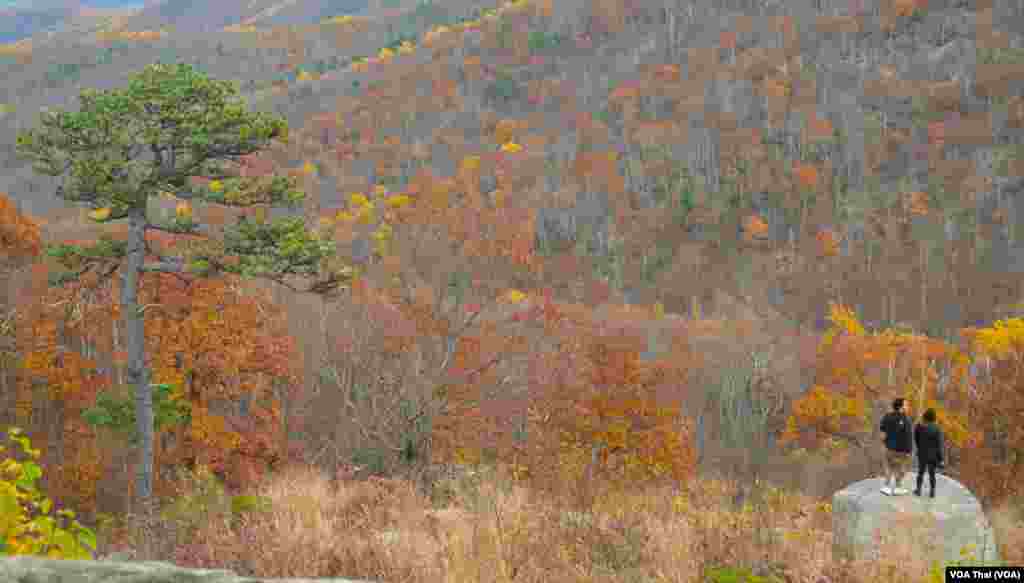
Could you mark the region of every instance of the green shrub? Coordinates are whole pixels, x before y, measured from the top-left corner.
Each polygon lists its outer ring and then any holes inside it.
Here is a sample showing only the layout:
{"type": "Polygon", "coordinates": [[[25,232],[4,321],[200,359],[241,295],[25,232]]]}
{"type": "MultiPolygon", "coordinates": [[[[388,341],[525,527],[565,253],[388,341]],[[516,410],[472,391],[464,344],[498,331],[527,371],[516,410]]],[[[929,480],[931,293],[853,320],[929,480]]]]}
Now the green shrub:
{"type": "Polygon", "coordinates": [[[705,572],[704,579],[705,583],[776,583],[777,579],[773,577],[769,577],[754,575],[749,568],[727,567],[719,567],[710,569],[705,572]]]}
{"type": "Polygon", "coordinates": [[[501,75],[485,89],[485,93],[486,97],[492,100],[502,100],[509,101],[521,97],[522,92],[520,87],[516,80],[510,76],[501,75]]]}
{"type": "Polygon", "coordinates": [[[561,44],[562,40],[561,34],[553,33],[551,34],[538,31],[531,31],[528,36],[528,45],[531,52],[555,48],[561,44]]]}
{"type": "Polygon", "coordinates": [[[363,467],[370,473],[374,475],[382,475],[385,471],[385,457],[383,452],[377,448],[360,448],[352,456],[351,463],[357,466],[363,467]]]}
{"type": "Polygon", "coordinates": [[[231,506],[232,520],[235,521],[242,516],[247,514],[262,513],[266,513],[272,511],[272,504],[269,498],[255,495],[238,495],[231,498],[231,506]]]}
{"type": "Polygon", "coordinates": [[[185,533],[191,533],[215,516],[223,516],[230,513],[232,504],[225,492],[224,486],[208,467],[201,465],[193,472],[179,469],[179,478],[185,486],[184,491],[159,512],[162,519],[173,522],[185,533]]]}
{"type": "MultiPolygon", "coordinates": [[[[82,418],[86,423],[95,428],[105,427],[127,438],[132,445],[136,445],[138,441],[135,418],[134,397],[119,398],[107,393],[99,393],[95,406],[82,411],[82,418]]],[[[172,384],[152,384],[155,428],[157,432],[169,426],[187,425],[191,418],[191,404],[174,398],[172,384]]]]}
{"type": "Polygon", "coordinates": [[[978,64],[1018,64],[1024,62],[1024,48],[983,48],[977,50],[977,60],[978,64]]]}
{"type": "Polygon", "coordinates": [[[955,560],[949,563],[934,562],[929,570],[928,583],[939,583],[943,581],[946,567],[979,566],[1003,566],[1000,561],[981,561],[976,558],[976,545],[970,544],[960,549],[961,560],[955,560]]]}

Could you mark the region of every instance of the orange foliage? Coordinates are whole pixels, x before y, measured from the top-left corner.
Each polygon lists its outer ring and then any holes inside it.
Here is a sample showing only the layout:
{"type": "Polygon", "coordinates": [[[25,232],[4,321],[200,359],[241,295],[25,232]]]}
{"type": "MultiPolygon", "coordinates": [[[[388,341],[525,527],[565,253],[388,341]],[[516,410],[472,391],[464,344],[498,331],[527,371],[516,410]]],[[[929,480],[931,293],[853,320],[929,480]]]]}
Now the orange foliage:
{"type": "Polygon", "coordinates": [[[834,130],[832,123],[828,118],[820,116],[815,112],[812,111],[811,118],[808,122],[807,133],[805,139],[810,141],[817,140],[823,140],[833,138],[834,130]]]}
{"type": "MultiPolygon", "coordinates": [[[[632,334],[621,328],[579,339],[577,345],[585,359],[580,376],[585,383],[565,392],[559,390],[559,399],[573,399],[572,407],[554,408],[563,413],[553,424],[562,433],[562,453],[582,450],[589,452],[591,445],[604,444],[599,453],[599,465],[588,470],[590,476],[600,474],[623,485],[665,477],[683,481],[692,471],[696,460],[687,427],[679,424],[680,414],[678,403],[661,402],[656,391],[670,373],[665,363],[641,363],[637,349],[631,348],[628,339],[632,334]]],[[[578,376],[570,372],[567,378],[578,376]]]]}
{"type": "MultiPolygon", "coordinates": [[[[176,464],[191,458],[229,470],[228,485],[239,486],[239,470],[252,477],[253,468],[265,468],[282,456],[277,445],[281,419],[274,400],[264,398],[274,377],[294,383],[298,380],[294,340],[285,333],[284,314],[265,296],[242,291],[237,281],[230,279],[197,279],[189,285],[171,274],[146,274],[140,287],[140,304],[145,305],[146,351],[154,382],[174,385],[173,398],[184,399],[193,407],[192,421],[188,427],[164,429],[177,437],[170,449],[157,451],[157,464],[176,464]],[[253,406],[246,417],[212,413],[211,404],[236,402],[246,394],[257,402],[271,402],[268,407],[253,406]]],[[[84,409],[93,406],[99,392],[113,389],[112,381],[124,367],[125,347],[116,343],[114,327],[120,318],[119,291],[121,278],[113,277],[102,282],[95,278],[89,284],[79,281],[38,295],[20,311],[17,344],[24,365],[18,378],[18,402],[23,409],[31,406],[32,387],[39,383],[49,388],[49,399],[62,402],[68,419],[63,428],[68,471],[57,473],[55,489],[63,499],[77,498],[77,506],[91,509],[100,468],[89,465],[104,463],[96,457],[94,429],[75,423],[84,409]],[[92,346],[90,359],[80,349],[84,342],[92,346]]],[[[18,410],[18,416],[25,417],[28,410],[18,410]]]]}
{"type": "Polygon", "coordinates": [[[497,145],[503,145],[513,141],[519,134],[527,129],[525,123],[517,120],[504,119],[498,122],[494,129],[494,140],[497,145]]]}
{"type": "Polygon", "coordinates": [[[769,96],[779,98],[784,98],[788,96],[790,91],[790,88],[788,84],[784,79],[772,78],[765,78],[763,84],[764,92],[769,96]]]}
{"type": "Polygon", "coordinates": [[[4,194],[0,192],[0,258],[12,259],[35,256],[40,252],[41,246],[40,226],[38,222],[20,213],[11,200],[4,194]]]}
{"type": "Polygon", "coordinates": [[[671,64],[659,65],[655,70],[654,76],[656,80],[663,82],[680,82],[681,72],[679,65],[671,64]]]}
{"type": "MultiPolygon", "coordinates": [[[[641,313],[618,316],[617,323],[599,322],[586,306],[556,304],[549,293],[542,293],[514,318],[526,324],[528,330],[543,329],[546,338],[555,338],[551,349],[529,351],[529,397],[524,400],[500,399],[474,408],[466,423],[448,421],[447,438],[464,444],[463,453],[492,447],[501,460],[514,461],[517,475],[535,479],[536,486],[543,488],[585,483],[599,476],[619,486],[663,479],[682,480],[692,474],[696,460],[688,424],[682,423],[679,403],[667,400],[659,390],[670,379],[684,375],[689,354],[674,351],[658,361],[641,362],[639,351],[645,341],[638,337],[629,319],[641,313]],[[509,439],[511,410],[517,410],[519,418],[530,417],[529,438],[520,441],[509,439]],[[491,436],[485,443],[477,439],[481,436],[491,436]]],[[[473,361],[487,360],[472,349],[473,361]]],[[[479,339],[466,347],[478,346],[479,339]]]]}
{"type": "Polygon", "coordinates": [[[976,382],[967,404],[973,428],[985,436],[984,447],[977,448],[964,458],[962,472],[966,485],[983,499],[995,505],[1024,493],[1024,487],[1018,477],[1024,468],[1024,431],[1019,430],[1019,421],[1024,415],[1024,379],[1021,364],[1024,359],[1024,320],[1016,317],[995,322],[991,327],[978,329],[970,328],[962,330],[962,336],[978,357],[978,365],[986,366],[984,359],[991,359],[991,372],[988,380],[976,382]]]}
{"type": "Polygon", "coordinates": [[[805,188],[812,189],[817,186],[819,177],[818,170],[812,165],[801,163],[795,163],[794,165],[793,172],[801,186],[805,188]]]}
{"type": "Polygon", "coordinates": [[[767,223],[760,215],[752,214],[744,219],[744,232],[749,239],[763,238],[767,234],[769,227],[767,223]]]}
{"type": "Polygon", "coordinates": [[[85,457],[85,441],[75,437],[83,431],[80,420],[81,412],[93,403],[99,391],[109,389],[111,377],[98,371],[99,364],[95,359],[87,358],[77,351],[66,349],[67,340],[61,337],[61,330],[83,325],[93,314],[89,307],[77,302],[71,289],[57,288],[41,295],[37,294],[20,306],[15,344],[22,359],[15,388],[16,416],[19,424],[27,425],[32,414],[35,389],[39,386],[45,388],[48,399],[63,402],[66,435],[64,452],[68,459],[79,461],[66,472],[52,473],[51,494],[62,500],[77,499],[76,506],[88,512],[96,501],[87,495],[95,490],[95,484],[77,483],[83,476],[96,474],[97,470],[80,464],[85,457]]]}
{"type": "Polygon", "coordinates": [[[927,8],[928,0],[894,0],[894,6],[897,16],[904,17],[908,17],[913,15],[915,11],[927,8]]]}
{"type": "Polygon", "coordinates": [[[911,214],[920,216],[927,215],[930,211],[930,200],[927,192],[916,191],[914,192],[904,193],[903,201],[905,209],[911,214]]]}
{"type": "Polygon", "coordinates": [[[838,253],[839,245],[839,240],[834,230],[828,228],[824,228],[819,230],[816,236],[817,242],[818,240],[820,252],[824,255],[829,257],[834,256],[838,253]]]}
{"type": "Polygon", "coordinates": [[[885,412],[885,404],[897,396],[907,398],[911,414],[920,414],[926,408],[935,408],[949,444],[955,448],[977,447],[982,436],[968,424],[968,402],[965,378],[967,359],[956,347],[921,335],[891,330],[872,332],[865,330],[851,310],[833,303],[829,312],[832,325],[819,346],[819,364],[813,389],[796,401],[782,437],[783,444],[795,442],[807,449],[822,448],[832,439],[862,447],[873,445],[881,413],[885,412]],[[938,369],[946,367],[950,373],[940,394],[938,369]]]}

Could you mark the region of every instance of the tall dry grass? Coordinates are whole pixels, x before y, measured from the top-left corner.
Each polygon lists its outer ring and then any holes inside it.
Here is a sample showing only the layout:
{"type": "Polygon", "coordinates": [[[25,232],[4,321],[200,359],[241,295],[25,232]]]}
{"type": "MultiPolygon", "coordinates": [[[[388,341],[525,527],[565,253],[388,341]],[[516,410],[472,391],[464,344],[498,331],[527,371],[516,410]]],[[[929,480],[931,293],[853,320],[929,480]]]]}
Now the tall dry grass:
{"type": "MultiPolygon", "coordinates": [[[[663,484],[625,490],[594,482],[586,489],[538,490],[528,483],[513,481],[502,468],[491,467],[449,479],[453,497],[438,506],[411,482],[397,479],[334,479],[311,467],[295,466],[256,485],[250,493],[269,499],[271,511],[237,517],[216,509],[188,536],[167,536],[182,543],[161,558],[184,566],[229,568],[242,575],[260,577],[344,577],[392,583],[521,582],[578,581],[705,582],[704,574],[714,567],[747,568],[752,574],[798,583],[934,582],[937,571],[918,556],[913,545],[927,534],[927,525],[908,523],[886,542],[884,554],[872,560],[836,561],[832,558],[831,508],[825,499],[761,483],[740,509],[729,503],[737,485],[729,480],[703,477],[684,485],[663,484]]],[[[990,512],[1004,559],[1011,564],[1024,561],[1024,518],[1018,509],[1006,507],[990,512]]]]}

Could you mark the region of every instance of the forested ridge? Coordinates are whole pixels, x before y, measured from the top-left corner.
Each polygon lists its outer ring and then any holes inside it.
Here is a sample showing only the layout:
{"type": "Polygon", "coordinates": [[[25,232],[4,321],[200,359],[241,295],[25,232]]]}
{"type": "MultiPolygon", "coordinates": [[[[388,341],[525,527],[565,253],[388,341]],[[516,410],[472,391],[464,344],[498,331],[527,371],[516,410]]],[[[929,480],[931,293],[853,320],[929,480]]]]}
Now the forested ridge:
{"type": "MultiPolygon", "coordinates": [[[[0,231],[3,266],[2,427],[19,427],[41,455],[4,468],[18,476],[0,484],[0,504],[28,509],[24,491],[46,495],[57,509],[73,509],[105,550],[123,546],[193,566],[227,565],[261,576],[344,576],[383,580],[707,580],[742,571],[786,581],[926,580],[942,571],[895,555],[866,566],[831,561],[829,495],[881,469],[877,423],[895,396],[906,397],[914,415],[934,407],[947,438],[949,473],[977,494],[996,521],[1005,560],[1020,563],[1024,524],[1021,504],[1024,326],[1019,243],[1024,64],[1018,2],[948,0],[655,2],[519,0],[495,6],[461,2],[371,5],[365,14],[317,13],[330,3],[288,4],[298,25],[273,25],[277,4],[216,31],[176,30],[172,7],[53,37],[3,46],[0,231]],[[165,536],[147,536],[132,519],[145,500],[159,504],[165,536]],[[402,552],[365,533],[398,533],[402,552]],[[331,542],[303,546],[293,527],[331,542]]],[[[8,551],[46,553],[47,505],[0,524],[8,551]]],[[[59,552],[74,556],[95,541],[69,525],[59,552]]]]}

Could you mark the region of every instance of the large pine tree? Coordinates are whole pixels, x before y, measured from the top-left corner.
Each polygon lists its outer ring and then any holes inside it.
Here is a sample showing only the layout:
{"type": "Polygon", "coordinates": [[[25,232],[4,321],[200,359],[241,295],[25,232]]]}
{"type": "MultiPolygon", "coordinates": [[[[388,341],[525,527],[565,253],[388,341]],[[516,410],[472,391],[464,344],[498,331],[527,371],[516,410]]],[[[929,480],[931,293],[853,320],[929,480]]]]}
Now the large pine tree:
{"type": "Polygon", "coordinates": [[[47,249],[67,270],[62,280],[73,280],[94,269],[109,277],[118,272],[122,278],[121,307],[128,355],[127,380],[134,387],[136,427],[140,446],[135,503],[147,508],[152,494],[154,431],[153,394],[145,358],[144,319],[138,300],[139,281],[146,272],[167,272],[186,276],[213,276],[223,272],[268,278],[290,286],[285,280],[296,277],[314,280],[304,291],[324,292],[338,287],[351,271],[326,269],[326,261],[334,255],[333,243],[308,230],[302,217],[286,217],[273,221],[241,219],[218,236],[195,221],[188,207],[190,200],[236,207],[257,205],[296,206],[305,198],[292,178],[277,176],[241,177],[242,158],[265,149],[274,139],[287,140],[287,122],[269,114],[247,112],[235,82],[214,80],[186,64],[154,64],[131,77],[127,88],[106,91],[84,90],[80,95],[80,111],[43,111],[39,128],[20,133],[17,140],[18,155],[32,160],[35,172],[63,179],[55,194],[67,202],[90,206],[92,219],[102,223],[127,219],[128,229],[126,241],[104,237],[95,245],[56,245],[47,249]],[[197,235],[212,243],[158,253],[147,244],[146,233],[152,230],[179,235],[197,235]],[[167,192],[181,200],[180,212],[171,221],[157,221],[147,215],[149,198],[167,192]],[[207,184],[196,187],[194,177],[210,178],[207,184]]]}

